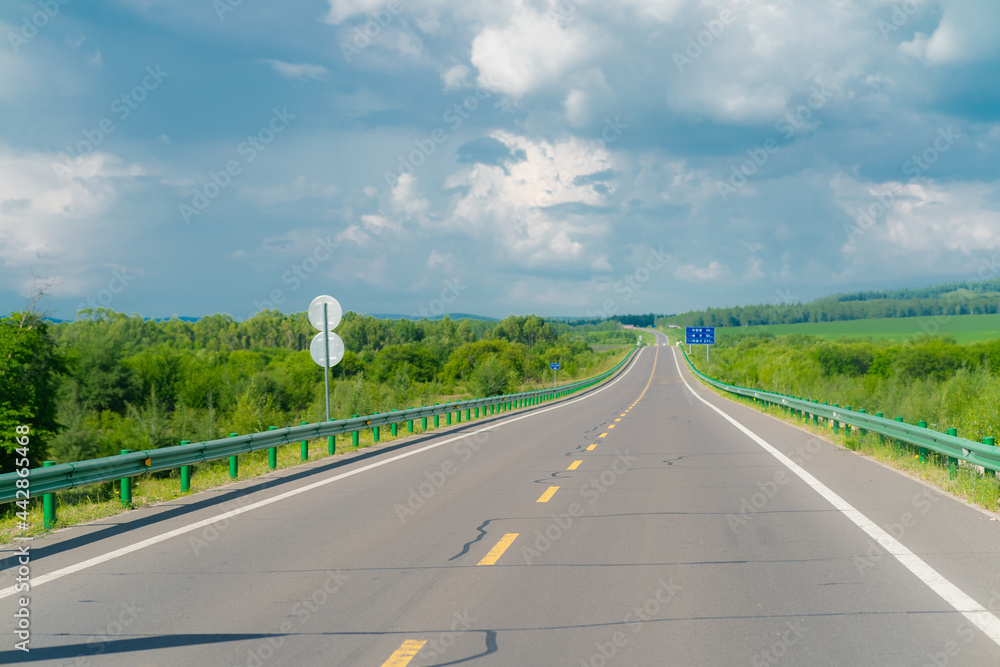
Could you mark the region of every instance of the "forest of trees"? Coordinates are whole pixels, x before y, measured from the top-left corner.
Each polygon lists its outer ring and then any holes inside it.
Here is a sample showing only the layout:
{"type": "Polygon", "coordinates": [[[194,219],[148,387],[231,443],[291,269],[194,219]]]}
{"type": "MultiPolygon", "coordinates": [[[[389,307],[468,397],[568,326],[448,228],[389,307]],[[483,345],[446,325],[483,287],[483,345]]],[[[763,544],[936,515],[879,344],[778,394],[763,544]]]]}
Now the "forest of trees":
{"type": "MultiPolygon", "coordinates": [[[[179,320],[157,321],[101,309],[82,311],[76,322],[50,323],[29,311],[0,319],[0,428],[3,434],[0,472],[11,471],[15,426],[30,424],[32,466],[48,458],[61,462],[118,454],[122,448],[147,449],[267,429],[268,425],[285,425],[322,419],[324,412],[323,376],[307,350],[315,331],[304,313],[286,315],[268,310],[240,323],[225,315],[212,315],[193,322],[179,320]]],[[[560,380],[590,375],[609,355],[593,353],[586,340],[587,332],[558,331],[538,316],[511,316],[501,321],[451,320],[384,320],[348,312],[337,330],[348,349],[342,362],[332,369],[331,408],[334,418],[469,397],[497,395],[547,380],[550,361],[561,361],[560,380]]],[[[624,342],[635,341],[633,333],[624,342]]]]}
{"type": "Polygon", "coordinates": [[[724,308],[714,308],[658,318],[656,324],[676,324],[682,326],[712,326],[729,327],[840,321],[861,319],[917,317],[974,314],[997,314],[1000,310],[1000,279],[990,281],[951,283],[920,289],[861,292],[829,296],[806,303],[737,306],[724,308]]]}

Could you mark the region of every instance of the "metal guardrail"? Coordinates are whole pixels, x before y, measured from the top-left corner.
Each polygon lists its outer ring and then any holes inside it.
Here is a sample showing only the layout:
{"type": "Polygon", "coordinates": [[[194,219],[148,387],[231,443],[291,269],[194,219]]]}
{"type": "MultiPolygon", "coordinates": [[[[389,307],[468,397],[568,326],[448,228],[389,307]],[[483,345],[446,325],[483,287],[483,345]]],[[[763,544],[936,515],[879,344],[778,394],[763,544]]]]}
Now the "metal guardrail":
{"type": "MultiPolygon", "coordinates": [[[[381,413],[371,415],[283,428],[239,436],[134,452],[96,459],[53,465],[29,470],[26,478],[31,497],[102,482],[124,480],[145,473],[175,469],[288,444],[369,429],[434,416],[469,410],[494,408],[498,412],[529,407],[583,390],[603,381],[618,371],[635,356],[637,348],[633,348],[626,357],[612,368],[593,378],[554,388],[381,413]]],[[[26,479],[16,472],[0,475],[0,503],[12,502],[17,497],[17,480],[26,479]]]]}
{"type": "MultiPolygon", "coordinates": [[[[830,421],[836,431],[841,423],[861,429],[861,433],[870,432],[946,456],[952,465],[957,459],[982,467],[987,474],[996,474],[1000,469],[1000,448],[992,444],[992,438],[986,438],[988,442],[980,443],[960,437],[953,433],[943,433],[927,428],[925,424],[915,425],[883,417],[880,413],[874,415],[861,411],[854,411],[835,405],[831,406],[808,399],[732,385],[707,376],[694,366],[683,347],[679,346],[691,371],[706,383],[724,391],[760,401],[780,406],[816,423],[821,418],[830,421]]],[[[921,459],[925,459],[925,453],[921,451],[921,459]]]]}

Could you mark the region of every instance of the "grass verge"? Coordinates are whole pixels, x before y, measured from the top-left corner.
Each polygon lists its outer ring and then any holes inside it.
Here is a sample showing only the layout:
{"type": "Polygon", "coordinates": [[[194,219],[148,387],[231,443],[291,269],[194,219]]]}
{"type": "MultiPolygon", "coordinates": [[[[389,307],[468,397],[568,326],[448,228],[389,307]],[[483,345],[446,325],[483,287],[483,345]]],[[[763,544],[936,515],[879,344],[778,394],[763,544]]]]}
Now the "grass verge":
{"type": "Polygon", "coordinates": [[[785,412],[774,404],[760,404],[709,385],[701,383],[717,394],[793,424],[841,447],[857,452],[933,485],[970,503],[994,513],[1000,511],[1000,482],[997,477],[985,475],[981,468],[962,461],[954,474],[948,470],[947,457],[929,451],[926,462],[921,462],[917,447],[872,433],[861,434],[859,429],[849,429],[842,424],[839,433],[834,434],[831,422],[825,422],[821,417],[819,426],[785,412]]]}

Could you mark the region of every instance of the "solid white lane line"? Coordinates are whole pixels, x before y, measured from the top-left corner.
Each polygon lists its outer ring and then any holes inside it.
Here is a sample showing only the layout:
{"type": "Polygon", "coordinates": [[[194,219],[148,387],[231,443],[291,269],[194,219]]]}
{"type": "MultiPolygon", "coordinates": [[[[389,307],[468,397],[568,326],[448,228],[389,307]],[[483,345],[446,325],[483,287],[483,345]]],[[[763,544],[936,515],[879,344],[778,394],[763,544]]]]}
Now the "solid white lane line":
{"type": "MultiPolygon", "coordinates": [[[[187,533],[271,504],[420,453],[524,419],[562,408],[593,397],[621,381],[637,365],[638,355],[624,372],[608,384],[584,396],[549,407],[537,409],[522,415],[510,418],[501,422],[388,458],[278,495],[249,505],[231,510],[204,520],[193,523],[63,568],[46,574],[31,578],[31,587],[35,588],[41,585],[187,533]]],[[[12,596],[16,593],[15,585],[0,591],[0,599],[12,596]]]]}
{"type": "Polygon", "coordinates": [[[771,454],[860,528],[957,611],[984,632],[992,640],[1000,646],[1000,619],[944,577],[895,538],[789,458],[728,414],[695,392],[684,376],[676,350],[673,350],[674,360],[682,380],[692,394],[771,454]]]}

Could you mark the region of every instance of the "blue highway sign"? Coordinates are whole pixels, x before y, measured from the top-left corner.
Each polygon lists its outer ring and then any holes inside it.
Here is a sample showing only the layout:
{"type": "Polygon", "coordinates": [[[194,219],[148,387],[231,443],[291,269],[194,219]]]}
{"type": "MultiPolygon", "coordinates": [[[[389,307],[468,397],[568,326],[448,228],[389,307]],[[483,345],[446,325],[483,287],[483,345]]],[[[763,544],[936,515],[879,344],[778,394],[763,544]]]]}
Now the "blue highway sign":
{"type": "Polygon", "coordinates": [[[715,344],[715,327],[686,327],[686,344],[693,345],[698,345],[715,344]]]}

